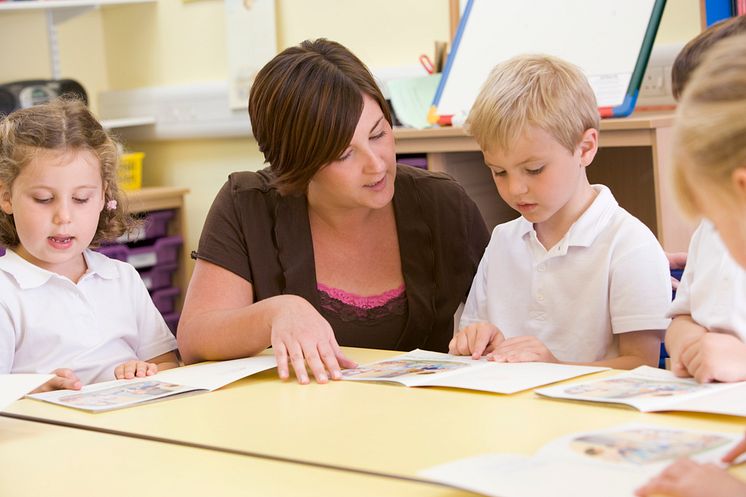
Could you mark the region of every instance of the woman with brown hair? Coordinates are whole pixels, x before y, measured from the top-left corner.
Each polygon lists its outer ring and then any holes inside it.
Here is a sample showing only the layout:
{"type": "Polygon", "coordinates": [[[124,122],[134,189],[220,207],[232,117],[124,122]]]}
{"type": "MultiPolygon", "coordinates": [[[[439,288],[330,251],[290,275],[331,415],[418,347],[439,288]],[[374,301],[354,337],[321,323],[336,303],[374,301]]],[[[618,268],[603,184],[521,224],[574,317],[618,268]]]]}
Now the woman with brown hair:
{"type": "Polygon", "coordinates": [[[340,368],[355,366],[340,350],[338,345],[403,350],[418,348],[445,351],[453,334],[453,315],[466,296],[489,235],[476,206],[457,183],[447,176],[396,164],[391,116],[385,100],[364,64],[340,44],[319,38],[285,50],[258,72],[249,97],[249,111],[253,132],[269,167],[257,172],[233,172],[215,199],[204,225],[178,331],[179,348],[186,363],[254,355],[272,345],[281,379],[289,377],[289,361],[300,383],[308,383],[307,365],[318,383],[341,378],[340,368]]]}

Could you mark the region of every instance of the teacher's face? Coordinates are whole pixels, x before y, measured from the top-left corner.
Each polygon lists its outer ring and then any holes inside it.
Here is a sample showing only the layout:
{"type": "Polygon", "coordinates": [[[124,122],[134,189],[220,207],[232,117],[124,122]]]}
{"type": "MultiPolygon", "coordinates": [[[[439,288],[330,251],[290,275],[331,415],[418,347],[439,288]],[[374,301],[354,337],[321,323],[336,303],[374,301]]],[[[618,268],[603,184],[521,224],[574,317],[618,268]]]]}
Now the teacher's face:
{"type": "Polygon", "coordinates": [[[308,191],[309,202],[340,208],[354,208],[363,207],[375,209],[384,207],[390,203],[393,197],[396,168],[394,141],[391,126],[386,120],[378,104],[364,93],[363,98],[364,105],[362,113],[351,141],[339,158],[322,167],[314,176],[309,184],[308,191]]]}

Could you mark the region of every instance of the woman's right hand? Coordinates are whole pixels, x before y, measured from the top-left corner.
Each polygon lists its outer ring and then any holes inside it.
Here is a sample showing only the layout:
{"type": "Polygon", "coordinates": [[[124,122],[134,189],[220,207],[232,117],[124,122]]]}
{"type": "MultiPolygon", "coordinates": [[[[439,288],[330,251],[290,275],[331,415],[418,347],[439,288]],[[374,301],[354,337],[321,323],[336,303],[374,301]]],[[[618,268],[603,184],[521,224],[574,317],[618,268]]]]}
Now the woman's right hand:
{"type": "Polygon", "coordinates": [[[282,310],[275,315],[271,321],[271,342],[277,363],[278,372],[281,379],[287,379],[289,375],[289,361],[300,384],[310,383],[306,366],[310,368],[317,383],[326,383],[330,377],[337,380],[342,378],[341,368],[355,368],[357,364],[344,356],[337,342],[331,327],[312,305],[303,298],[289,295],[284,297],[282,310]]]}

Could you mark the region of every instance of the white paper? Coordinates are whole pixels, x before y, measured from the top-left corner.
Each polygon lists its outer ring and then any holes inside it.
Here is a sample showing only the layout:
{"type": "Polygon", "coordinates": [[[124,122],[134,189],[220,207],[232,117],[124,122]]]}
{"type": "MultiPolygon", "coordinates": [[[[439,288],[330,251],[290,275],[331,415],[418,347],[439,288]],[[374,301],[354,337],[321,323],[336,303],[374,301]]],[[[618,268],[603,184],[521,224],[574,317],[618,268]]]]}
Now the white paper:
{"type": "Polygon", "coordinates": [[[733,434],[675,429],[660,426],[639,424],[624,424],[610,429],[568,435],[555,440],[546,445],[534,456],[503,454],[487,454],[455,461],[424,470],[420,475],[433,481],[495,497],[541,497],[549,495],[556,497],[582,497],[586,496],[625,497],[632,495],[635,489],[680,457],[689,457],[702,462],[716,462],[742,437],[733,434]]]}
{"type": "Polygon", "coordinates": [[[539,389],[535,392],[546,397],[574,400],[624,404],[635,408],[643,412],[672,411],[685,411],[708,412],[741,416],[746,416],[746,382],[732,383],[717,383],[701,384],[690,378],[678,378],[670,371],[646,366],[642,366],[628,372],[609,378],[539,389]]]}
{"type": "Polygon", "coordinates": [[[126,407],[187,392],[204,391],[211,391],[243,378],[276,366],[274,356],[260,356],[219,362],[211,362],[167,370],[148,377],[125,380],[117,380],[87,385],[79,391],[63,390],[30,395],[28,397],[70,407],[97,412],[126,407]]]}
{"type": "Polygon", "coordinates": [[[581,366],[541,363],[496,363],[484,359],[474,360],[469,357],[417,350],[389,359],[343,371],[343,378],[352,381],[384,381],[400,383],[406,386],[442,386],[508,394],[567,379],[608,369],[601,367],[581,366]]]}
{"type": "Polygon", "coordinates": [[[55,377],[51,374],[2,374],[0,377],[0,411],[15,401],[21,398],[31,391],[55,377]]]}

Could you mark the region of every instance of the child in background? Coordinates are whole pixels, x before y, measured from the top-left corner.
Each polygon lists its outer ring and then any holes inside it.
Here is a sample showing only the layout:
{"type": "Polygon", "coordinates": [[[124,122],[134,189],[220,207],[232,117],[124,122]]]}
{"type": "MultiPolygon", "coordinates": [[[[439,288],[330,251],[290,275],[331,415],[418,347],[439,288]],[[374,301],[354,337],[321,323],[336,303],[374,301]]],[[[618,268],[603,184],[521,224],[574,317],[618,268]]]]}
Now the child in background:
{"type": "MultiPolygon", "coordinates": [[[[712,221],[726,248],[741,267],[746,269],[746,118],[746,33],[720,41],[709,50],[687,84],[676,117],[674,132],[674,181],[680,203],[688,214],[703,216],[712,221]]],[[[684,497],[733,497],[746,495],[746,484],[713,465],[699,464],[689,460],[679,460],[635,492],[639,497],[661,494],[684,497]]],[[[746,439],[723,458],[724,462],[731,463],[746,450],[746,439]]]]}
{"type": "Polygon", "coordinates": [[[598,148],[599,115],[594,94],[581,70],[552,56],[529,55],[516,57],[497,66],[484,84],[465,124],[479,144],[501,197],[523,216],[496,227],[481,262],[466,303],[458,332],[450,343],[450,353],[479,357],[486,352],[492,360],[511,362],[536,361],[593,364],[625,369],[658,363],[661,336],[668,325],[665,312],[670,303],[671,287],[667,258],[657,240],[648,228],[618,205],[608,187],[590,184],[585,173],[598,148]]]}
{"type": "Polygon", "coordinates": [[[121,195],[117,183],[118,151],[114,142],[80,101],[59,99],[52,102],[17,111],[0,120],[0,244],[8,248],[0,263],[0,373],[55,373],[56,377],[38,390],[79,389],[85,383],[121,378],[141,377],[178,365],[175,339],[152,302],[140,277],[131,265],[111,259],[88,248],[104,241],[113,240],[124,233],[132,221],[123,208],[121,195]]]}
{"type": "MultiPolygon", "coordinates": [[[[727,382],[746,380],[746,305],[746,271],[739,266],[728,253],[717,231],[709,220],[703,220],[694,233],[690,243],[688,261],[673,304],[668,313],[673,320],[666,334],[665,341],[671,360],[671,369],[678,376],[686,377],[691,376],[702,382],[720,381],[727,382]]],[[[719,40],[746,32],[746,16],[740,16],[715,24],[687,43],[675,60],[672,73],[672,88],[676,99],[682,93],[692,72],[698,65],[707,49],[719,40]]]]}

